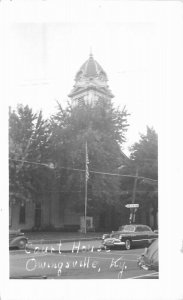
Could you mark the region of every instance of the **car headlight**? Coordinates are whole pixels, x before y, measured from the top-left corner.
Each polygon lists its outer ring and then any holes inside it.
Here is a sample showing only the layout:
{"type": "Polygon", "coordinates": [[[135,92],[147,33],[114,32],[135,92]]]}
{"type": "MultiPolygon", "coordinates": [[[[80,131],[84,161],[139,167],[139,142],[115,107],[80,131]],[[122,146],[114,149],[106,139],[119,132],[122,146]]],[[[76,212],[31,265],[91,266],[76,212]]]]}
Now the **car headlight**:
{"type": "Polygon", "coordinates": [[[108,234],[103,234],[102,238],[103,240],[107,238],[108,236],[108,234]]]}
{"type": "Polygon", "coordinates": [[[124,235],[119,235],[119,239],[122,240],[123,236],[124,235]]]}
{"type": "Polygon", "coordinates": [[[143,256],[147,255],[148,251],[148,250],[147,246],[144,250],[143,256]]]}

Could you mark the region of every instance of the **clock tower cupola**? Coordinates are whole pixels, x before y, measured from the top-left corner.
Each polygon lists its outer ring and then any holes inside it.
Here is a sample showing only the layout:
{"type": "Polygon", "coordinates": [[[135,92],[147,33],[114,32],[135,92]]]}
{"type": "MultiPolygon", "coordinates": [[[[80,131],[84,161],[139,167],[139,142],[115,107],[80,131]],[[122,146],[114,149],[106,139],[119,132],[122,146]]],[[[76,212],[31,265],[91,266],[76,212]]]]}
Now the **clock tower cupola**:
{"type": "Polygon", "coordinates": [[[76,74],[75,79],[75,84],[72,90],[68,96],[71,98],[72,104],[74,106],[79,104],[80,105],[87,103],[93,105],[98,101],[101,99],[110,100],[114,97],[109,88],[108,83],[107,85],[108,79],[106,73],[96,60],[94,59],[92,54],[90,54],[89,58],[81,67],[76,74]]]}

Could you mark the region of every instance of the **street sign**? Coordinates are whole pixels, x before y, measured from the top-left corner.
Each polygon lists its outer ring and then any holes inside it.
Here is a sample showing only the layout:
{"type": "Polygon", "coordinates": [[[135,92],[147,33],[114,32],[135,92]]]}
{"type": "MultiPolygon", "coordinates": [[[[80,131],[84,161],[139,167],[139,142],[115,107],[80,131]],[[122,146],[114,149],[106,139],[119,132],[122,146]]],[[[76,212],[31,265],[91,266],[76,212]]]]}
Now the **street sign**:
{"type": "Polygon", "coordinates": [[[125,206],[125,207],[130,208],[138,208],[139,206],[139,204],[128,204],[126,205],[125,206]]]}

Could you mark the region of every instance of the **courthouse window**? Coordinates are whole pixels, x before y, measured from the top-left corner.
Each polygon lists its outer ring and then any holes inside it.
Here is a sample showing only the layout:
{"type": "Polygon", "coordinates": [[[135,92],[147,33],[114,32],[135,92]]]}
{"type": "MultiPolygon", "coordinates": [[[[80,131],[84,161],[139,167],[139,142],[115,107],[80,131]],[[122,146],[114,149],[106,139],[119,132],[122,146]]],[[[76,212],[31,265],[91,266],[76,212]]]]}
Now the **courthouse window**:
{"type": "Polygon", "coordinates": [[[20,207],[19,218],[19,222],[20,224],[24,224],[25,222],[25,204],[21,204],[20,207]]]}

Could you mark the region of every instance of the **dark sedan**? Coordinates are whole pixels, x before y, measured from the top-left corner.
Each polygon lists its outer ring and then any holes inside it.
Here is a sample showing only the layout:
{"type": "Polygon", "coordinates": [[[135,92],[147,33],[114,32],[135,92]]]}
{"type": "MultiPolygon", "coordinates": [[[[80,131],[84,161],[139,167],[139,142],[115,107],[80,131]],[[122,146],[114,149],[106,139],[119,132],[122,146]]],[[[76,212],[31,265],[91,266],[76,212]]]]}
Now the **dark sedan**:
{"type": "Polygon", "coordinates": [[[29,240],[25,237],[24,233],[23,233],[19,230],[10,230],[9,233],[9,248],[13,248],[24,249],[28,241],[29,240]]]}
{"type": "Polygon", "coordinates": [[[125,247],[126,250],[130,250],[132,246],[139,247],[146,246],[150,245],[153,241],[153,240],[157,239],[158,235],[157,233],[153,232],[151,228],[149,226],[140,224],[131,224],[129,225],[124,225],[119,227],[118,231],[113,232],[110,234],[106,234],[102,236],[103,241],[102,244],[105,249],[110,249],[118,246],[125,247]]]}

